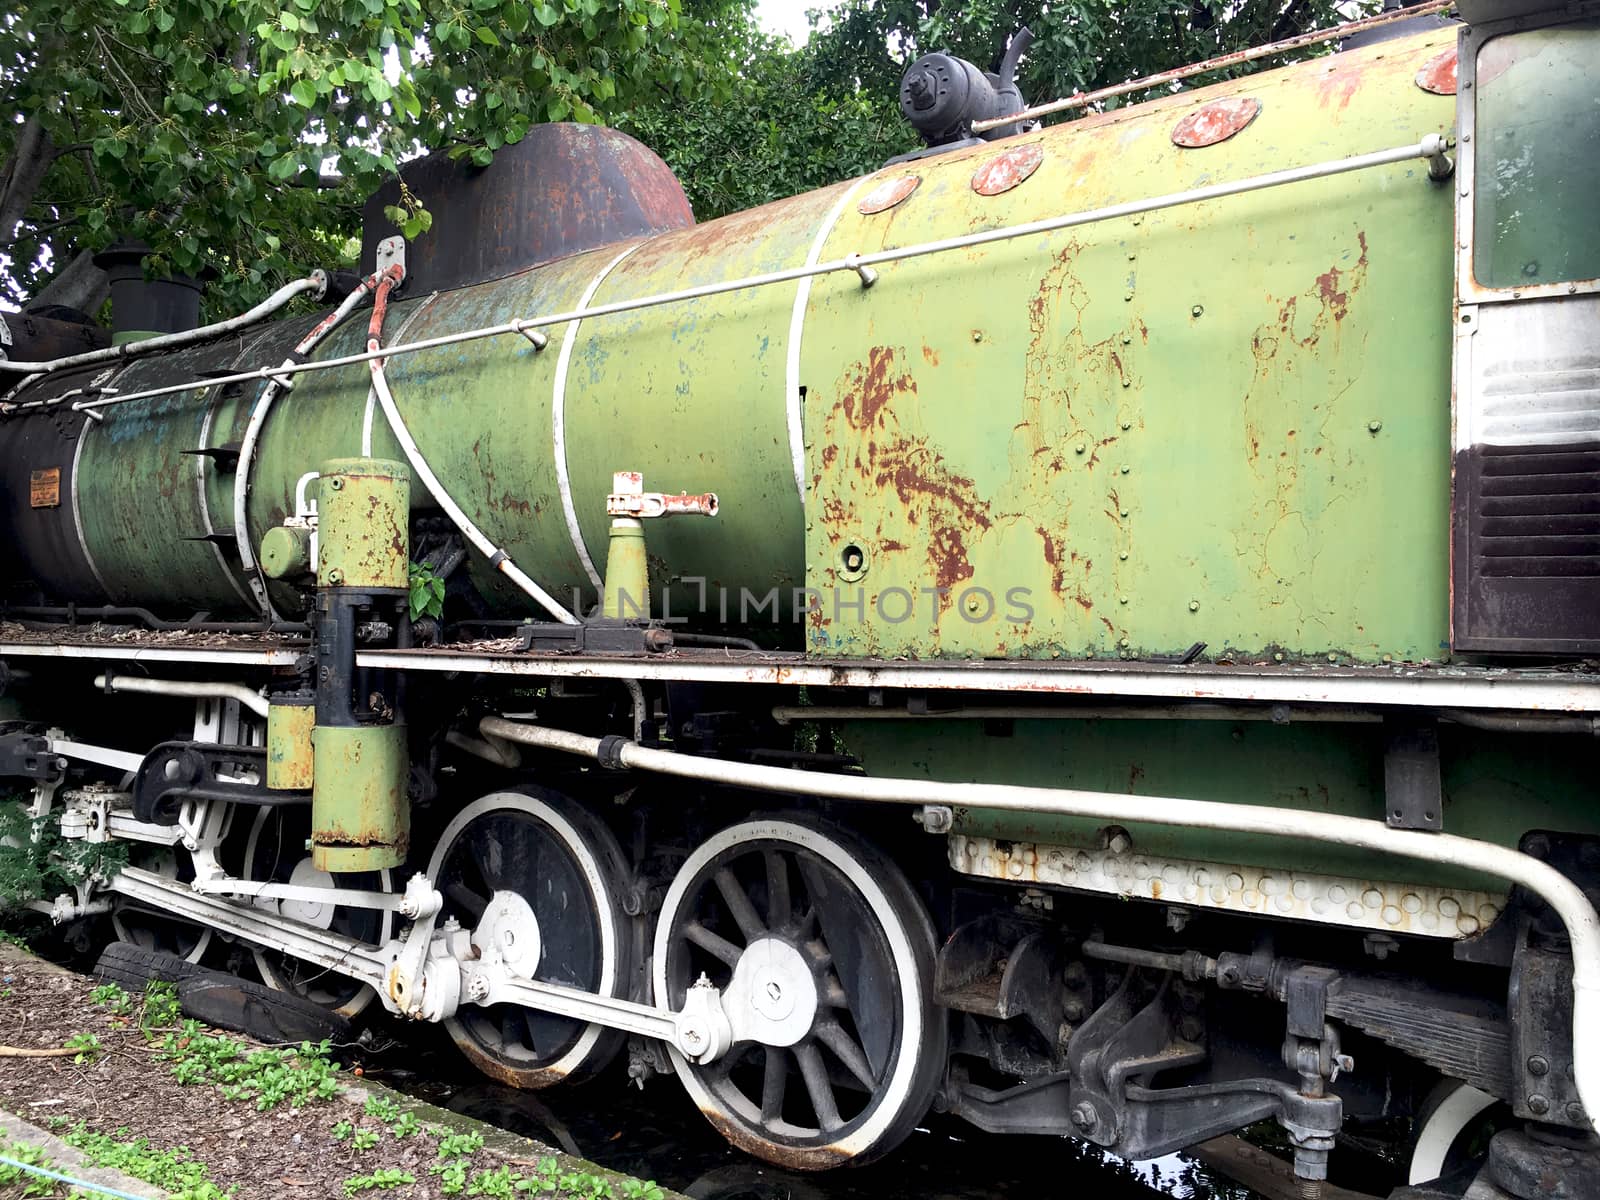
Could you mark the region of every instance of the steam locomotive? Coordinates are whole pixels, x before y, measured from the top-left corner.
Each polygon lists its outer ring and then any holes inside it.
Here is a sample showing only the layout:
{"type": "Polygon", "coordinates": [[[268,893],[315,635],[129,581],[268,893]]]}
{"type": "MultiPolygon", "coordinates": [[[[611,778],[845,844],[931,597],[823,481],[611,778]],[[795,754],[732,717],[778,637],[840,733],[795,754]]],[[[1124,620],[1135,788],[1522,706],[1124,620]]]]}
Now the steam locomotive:
{"type": "Polygon", "coordinates": [[[30,357],[19,333],[0,367],[0,776],[16,801],[66,839],[122,851],[39,909],[193,961],[249,962],[265,983],[350,1016],[370,1007],[438,1023],[488,1076],[529,1089],[585,1079],[623,1057],[636,1080],[671,1075],[730,1142],[765,1160],[809,1171],[887,1155],[935,1107],[989,1131],[1067,1134],[1138,1159],[1275,1119],[1308,1187],[1325,1178],[1335,1143],[1380,1121],[1408,1127],[1401,1196],[1600,1196],[1593,1114],[1600,1103],[1600,822],[1592,755],[1600,702],[1600,5],[1460,0],[1461,19],[1388,23],[1385,37],[1286,67],[1039,127],[1008,78],[935,54],[908,72],[901,103],[930,145],[869,175],[701,225],[659,158],[617,131],[561,123],[535,129],[485,170],[429,158],[406,171],[436,220],[411,243],[390,236],[382,193],[369,204],[362,277],[310,273],[240,318],[197,329],[192,290],[122,272],[113,344],[30,357]]]}

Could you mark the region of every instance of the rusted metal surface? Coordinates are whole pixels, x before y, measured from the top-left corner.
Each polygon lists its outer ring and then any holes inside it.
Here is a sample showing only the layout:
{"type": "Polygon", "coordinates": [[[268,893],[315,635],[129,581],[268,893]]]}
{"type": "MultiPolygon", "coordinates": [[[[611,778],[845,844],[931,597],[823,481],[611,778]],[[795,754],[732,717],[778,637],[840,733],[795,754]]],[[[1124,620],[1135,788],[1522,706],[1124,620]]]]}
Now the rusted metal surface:
{"type": "Polygon", "coordinates": [[[863,215],[870,215],[886,211],[900,204],[916,191],[921,182],[921,177],[914,174],[907,174],[884,180],[864,196],[857,204],[857,211],[863,215]]]}
{"type": "Polygon", "coordinates": [[[976,836],[957,832],[948,837],[948,862],[957,873],[1015,883],[1044,884],[1125,897],[1180,903],[1201,909],[1270,915],[1278,919],[1311,921],[1365,930],[1452,939],[1471,936],[1493,923],[1505,902],[1505,893],[1334,875],[1314,870],[1173,858],[1130,850],[1126,852],[976,836]]]}
{"type": "Polygon", "coordinates": [[[1395,22],[1447,11],[1456,0],[1431,0],[1423,4],[1385,12],[1328,29],[1312,32],[1219,56],[1200,62],[1087,93],[1081,93],[1028,108],[1019,113],[988,121],[973,122],[973,132],[978,133],[1007,124],[1093,105],[1105,100],[1140,91],[1155,89],[1200,75],[1222,70],[1307,47],[1341,39],[1395,22]]]}
{"type": "Polygon", "coordinates": [[[1044,151],[1041,145],[1033,143],[1007,149],[984,163],[973,174],[971,185],[973,191],[983,196],[996,196],[1016,188],[1035,172],[1044,159],[1044,151]]]}
{"type": "MultiPolygon", "coordinates": [[[[694,217],[679,182],[658,156],[629,136],[601,126],[560,123],[533,126],[521,142],[501,148],[486,169],[436,153],[403,169],[404,185],[436,216],[432,228],[407,244],[409,292],[449,289],[492,279],[599,246],[692,225],[694,217]]],[[[365,206],[362,263],[376,262],[377,243],[397,231],[382,209],[402,203],[399,180],[382,187],[365,206]]]]}
{"type": "Polygon", "coordinates": [[[1217,144],[1231,138],[1249,125],[1261,111],[1261,102],[1253,96],[1225,97],[1207,104],[1184,117],[1174,128],[1171,135],[1172,143],[1185,148],[1202,148],[1217,144]]]}
{"type": "Polygon", "coordinates": [[[1457,91],[1458,59],[1456,48],[1452,47],[1439,53],[1420,68],[1415,77],[1416,85],[1423,90],[1437,95],[1455,95],[1457,91]]]}
{"type": "MultiPolygon", "coordinates": [[[[100,349],[110,344],[110,332],[98,325],[51,315],[24,311],[0,313],[0,321],[9,336],[9,345],[0,338],[0,347],[11,360],[40,362],[100,349]]],[[[51,312],[68,313],[72,311],[52,306],[51,312]]]]}

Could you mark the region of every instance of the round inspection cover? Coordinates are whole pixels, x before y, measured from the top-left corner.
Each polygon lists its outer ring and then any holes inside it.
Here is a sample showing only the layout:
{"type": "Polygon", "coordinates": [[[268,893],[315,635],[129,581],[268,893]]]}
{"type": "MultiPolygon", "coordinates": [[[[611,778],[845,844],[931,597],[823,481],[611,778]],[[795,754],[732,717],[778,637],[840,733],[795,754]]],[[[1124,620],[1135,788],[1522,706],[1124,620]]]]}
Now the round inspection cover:
{"type": "Polygon", "coordinates": [[[972,189],[980,195],[991,196],[1002,194],[1020,185],[1032,175],[1043,161],[1044,151],[1037,143],[1010,148],[990,159],[978,168],[971,180],[972,189]]]}
{"type": "Polygon", "coordinates": [[[1185,116],[1174,128],[1171,135],[1173,143],[1184,148],[1201,148],[1217,144],[1231,138],[1250,124],[1261,111],[1260,101],[1252,97],[1230,97],[1209,103],[1185,116]]]}
{"type": "Polygon", "coordinates": [[[1431,58],[1418,71],[1415,77],[1415,84],[1424,91],[1439,95],[1456,95],[1458,88],[1458,61],[1456,47],[1450,47],[1431,58]]]}
{"type": "Polygon", "coordinates": [[[895,177],[881,181],[858,202],[857,211],[863,215],[871,215],[892,209],[909,197],[920,186],[921,176],[910,174],[895,177]]]}

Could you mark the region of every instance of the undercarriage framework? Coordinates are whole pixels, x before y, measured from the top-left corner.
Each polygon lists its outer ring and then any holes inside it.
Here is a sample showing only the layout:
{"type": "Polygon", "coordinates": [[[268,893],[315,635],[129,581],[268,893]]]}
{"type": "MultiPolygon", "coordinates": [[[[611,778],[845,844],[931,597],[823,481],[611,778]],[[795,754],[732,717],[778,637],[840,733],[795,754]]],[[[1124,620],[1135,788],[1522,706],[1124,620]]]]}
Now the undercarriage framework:
{"type": "Polygon", "coordinates": [[[588,1076],[625,1050],[635,1079],[674,1073],[720,1131],[752,1154],[803,1169],[887,1153],[933,1105],[991,1131],[1070,1134],[1131,1158],[1155,1157],[1267,1119],[1280,1125],[1302,1179],[1325,1179],[1334,1145],[1362,1122],[1410,1118],[1406,1173],[1419,1197],[1475,1176],[1519,1197],[1518,1173],[1554,1154],[1581,1178],[1593,1136],[1583,1094],[1583,981],[1573,959],[1592,938],[1600,838],[1534,827],[1512,851],[1453,833],[1439,798],[1439,754],[1454,730],[1534,730],[1573,745],[1588,680],[1568,673],[1501,678],[1463,668],[1413,682],[1399,672],[1151,674],[1150,694],[1081,695],[1094,671],[1033,673],[1057,698],[1018,695],[997,670],[844,664],[803,695],[779,676],[814,669],[751,651],[679,651],[645,661],[479,649],[383,651],[367,669],[363,691],[408,694],[410,840],[401,864],[371,871],[326,871],[312,862],[312,789],[267,786],[284,764],[269,735],[270,715],[302,651],[243,638],[200,649],[36,641],[3,646],[13,698],[70,696],[90,707],[70,720],[13,720],[0,734],[5,773],[64,840],[127,848],[125,861],[33,906],[68,924],[110,914],[119,936],[199,961],[234,946],[268,983],[353,1015],[373,1002],[402,1017],[443,1023],[468,1057],[495,1079],[531,1088],[588,1076]],[[1216,802],[864,773],[847,730],[912,729],[919,740],[977,727],[988,740],[1091,722],[1165,732],[1177,727],[1379,730],[1386,820],[1216,802]],[[1148,822],[1261,832],[1308,855],[1319,838],[1366,846],[1414,868],[1384,884],[1327,869],[1296,871],[1287,852],[1262,874],[1164,850],[1148,822]],[[1044,821],[1068,813],[1093,821],[1098,848],[1053,843],[1044,821]],[[1010,818],[1039,825],[1031,839],[1011,835],[1010,818]]]}

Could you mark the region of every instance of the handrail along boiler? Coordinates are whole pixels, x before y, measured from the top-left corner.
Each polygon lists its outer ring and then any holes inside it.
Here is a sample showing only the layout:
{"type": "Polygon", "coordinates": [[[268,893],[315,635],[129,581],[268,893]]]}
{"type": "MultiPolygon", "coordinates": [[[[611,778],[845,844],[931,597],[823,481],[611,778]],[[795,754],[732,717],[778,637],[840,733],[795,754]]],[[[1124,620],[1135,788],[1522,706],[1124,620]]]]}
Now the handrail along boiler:
{"type": "MultiPolygon", "coordinates": [[[[1153,1157],[1271,1118],[1313,1190],[1341,1136],[1404,1125],[1397,1196],[1600,1196],[1600,815],[1591,765],[1600,709],[1600,165],[1600,5],[1461,0],[1354,23],[1337,52],[1246,78],[1172,92],[1049,127],[1017,92],[1018,37],[997,75],[939,54],[909,68],[900,103],[929,145],[866,176],[701,225],[663,162],[617,132],[544,125],[481,171],[431,157],[406,170],[439,219],[412,244],[386,235],[383,193],[369,203],[362,279],[309,273],[248,314],[204,329],[149,329],[56,361],[17,340],[0,366],[0,787],[66,838],[123,847],[127,861],[30,905],[63,922],[230,967],[352,1017],[371,1005],[445,1026],[467,1057],[497,1080],[534,1088],[590,1077],[623,1055],[635,1080],[672,1074],[729,1141],[778,1165],[815,1170],[890,1153],[934,1107],[996,1132],[1066,1133],[1131,1158],[1153,1157]],[[310,317],[278,313],[297,294],[333,305],[310,317]]],[[[42,345],[84,345],[34,316],[42,345]]]]}

